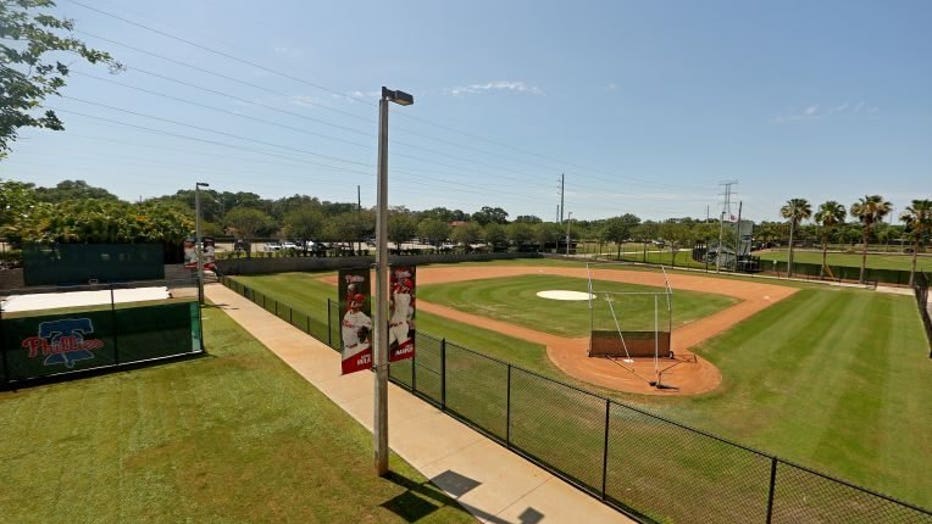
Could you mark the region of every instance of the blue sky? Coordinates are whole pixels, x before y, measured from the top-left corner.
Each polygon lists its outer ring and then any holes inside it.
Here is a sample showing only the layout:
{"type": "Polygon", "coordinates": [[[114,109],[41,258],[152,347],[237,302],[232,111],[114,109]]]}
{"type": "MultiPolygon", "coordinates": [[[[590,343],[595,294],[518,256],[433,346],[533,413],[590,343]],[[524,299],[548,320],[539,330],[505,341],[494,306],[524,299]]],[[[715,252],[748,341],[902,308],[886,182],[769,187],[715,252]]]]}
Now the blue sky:
{"type": "Polygon", "coordinates": [[[77,62],[63,98],[49,101],[67,124],[65,133],[26,130],[9,158],[0,163],[0,176],[50,185],[62,179],[84,179],[129,199],[171,193],[200,179],[218,190],[252,191],[269,198],[304,192],[330,201],[353,201],[360,184],[364,206],[374,204],[378,89],[382,84],[414,94],[414,106],[390,108],[390,203],[416,209],[438,206],[474,211],[486,204],[551,220],[555,217],[560,173],[566,173],[566,210],[581,218],[600,218],[631,212],[645,218],[716,215],[721,211],[720,182],[734,179],[745,217],[777,221],[780,204],[793,197],[807,198],[815,205],[831,198],[848,205],[864,194],[882,194],[894,203],[896,215],[914,198],[932,198],[932,5],[928,2],[619,2],[277,2],[189,1],[132,2],[80,0],[88,5],[262,66],[260,70],[62,0],[55,11],[74,19],[81,39],[113,54],[129,68],[119,75],[77,62]]]}

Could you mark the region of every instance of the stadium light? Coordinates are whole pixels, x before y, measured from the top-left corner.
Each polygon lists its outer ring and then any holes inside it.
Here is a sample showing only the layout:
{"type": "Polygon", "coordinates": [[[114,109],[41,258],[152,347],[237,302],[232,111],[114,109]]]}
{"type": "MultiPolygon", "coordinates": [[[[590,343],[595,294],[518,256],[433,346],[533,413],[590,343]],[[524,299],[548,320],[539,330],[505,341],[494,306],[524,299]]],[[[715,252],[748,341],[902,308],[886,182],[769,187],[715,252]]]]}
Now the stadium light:
{"type": "Polygon", "coordinates": [[[201,187],[209,187],[209,183],[196,182],[195,187],[195,249],[197,266],[199,297],[199,301],[202,306],[204,300],[203,291],[203,285],[204,275],[203,271],[202,248],[201,228],[200,221],[201,214],[200,203],[200,196],[199,191],[201,187]]]}
{"type": "Polygon", "coordinates": [[[388,157],[388,103],[392,102],[407,107],[414,102],[413,96],[402,91],[392,90],[382,86],[379,104],[379,126],[376,241],[377,246],[375,262],[376,270],[376,301],[374,359],[375,374],[373,439],[376,471],[379,476],[385,476],[388,472],[388,417],[387,398],[388,364],[387,354],[388,350],[388,252],[387,247],[388,219],[387,206],[388,179],[387,175],[388,157]]]}

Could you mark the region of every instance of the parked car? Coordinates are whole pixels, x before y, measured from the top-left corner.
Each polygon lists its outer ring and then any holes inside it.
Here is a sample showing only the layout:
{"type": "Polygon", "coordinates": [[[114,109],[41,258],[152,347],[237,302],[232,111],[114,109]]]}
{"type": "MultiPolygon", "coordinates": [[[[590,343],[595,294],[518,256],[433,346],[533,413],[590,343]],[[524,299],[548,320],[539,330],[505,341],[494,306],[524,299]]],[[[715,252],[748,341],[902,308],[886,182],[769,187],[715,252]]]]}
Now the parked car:
{"type": "Polygon", "coordinates": [[[289,241],[284,241],[280,243],[280,249],[291,249],[295,250],[299,249],[299,247],[296,243],[289,241]]]}

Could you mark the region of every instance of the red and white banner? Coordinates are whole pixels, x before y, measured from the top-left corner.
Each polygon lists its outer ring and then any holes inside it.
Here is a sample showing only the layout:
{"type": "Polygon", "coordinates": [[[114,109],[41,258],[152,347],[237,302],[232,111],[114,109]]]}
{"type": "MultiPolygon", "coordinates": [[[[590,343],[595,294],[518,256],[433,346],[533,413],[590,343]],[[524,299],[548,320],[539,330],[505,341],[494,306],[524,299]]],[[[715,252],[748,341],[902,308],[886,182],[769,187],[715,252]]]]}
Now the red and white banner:
{"type": "Polygon", "coordinates": [[[338,287],[341,328],[342,373],[346,374],[358,371],[371,369],[373,364],[372,345],[372,339],[371,294],[368,268],[342,269],[338,272],[339,283],[338,287]]]}
{"type": "Polygon", "coordinates": [[[390,286],[391,284],[389,323],[389,348],[388,361],[393,362],[413,358],[415,351],[415,302],[416,274],[414,266],[392,266],[390,270],[390,286]]]}

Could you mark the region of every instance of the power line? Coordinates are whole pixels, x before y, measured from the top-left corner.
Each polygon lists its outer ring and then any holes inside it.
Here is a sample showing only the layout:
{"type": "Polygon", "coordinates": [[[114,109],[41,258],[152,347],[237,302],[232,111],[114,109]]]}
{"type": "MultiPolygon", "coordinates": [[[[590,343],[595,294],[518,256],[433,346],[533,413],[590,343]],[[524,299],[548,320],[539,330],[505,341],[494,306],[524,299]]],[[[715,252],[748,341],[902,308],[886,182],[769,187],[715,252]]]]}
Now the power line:
{"type": "MultiPolygon", "coordinates": [[[[183,37],[178,36],[91,6],[77,0],[68,0],[69,2],[104,16],[110,17],[131,25],[210,53],[295,81],[354,102],[375,106],[374,103],[365,102],[317,83],[286,73],[282,72],[223,51],[217,50],[183,37]]],[[[689,186],[659,183],[651,180],[628,176],[623,176],[595,169],[526,150],[476,134],[460,130],[409,114],[399,113],[405,118],[409,118],[442,129],[506,148],[524,155],[528,155],[571,166],[592,173],[600,173],[613,178],[592,177],[615,184],[619,179],[627,180],[657,187],[678,188],[699,188],[699,186],[689,186]]],[[[318,106],[332,110],[341,111],[320,103],[318,106]]],[[[357,115],[346,112],[356,118],[362,118],[357,115]]],[[[143,51],[147,54],[153,55],[153,53],[143,51]]],[[[426,135],[418,135],[426,138],[426,135]]]]}

